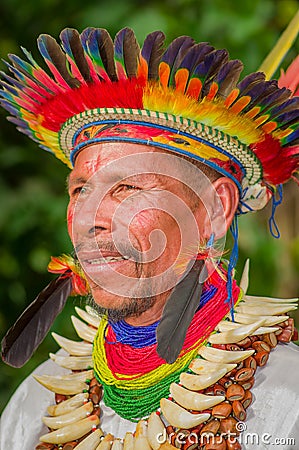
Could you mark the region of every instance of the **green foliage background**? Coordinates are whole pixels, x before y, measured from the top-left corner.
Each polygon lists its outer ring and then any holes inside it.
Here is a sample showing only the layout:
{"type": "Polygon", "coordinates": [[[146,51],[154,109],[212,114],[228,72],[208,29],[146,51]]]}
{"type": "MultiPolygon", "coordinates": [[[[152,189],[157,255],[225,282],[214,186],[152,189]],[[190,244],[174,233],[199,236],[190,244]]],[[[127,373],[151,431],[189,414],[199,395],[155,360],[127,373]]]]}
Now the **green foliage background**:
{"type": "MultiPolygon", "coordinates": [[[[199,41],[209,41],[215,46],[228,48],[232,58],[240,58],[245,64],[244,75],[257,69],[299,7],[298,1],[294,0],[127,0],[123,1],[103,0],[39,0],[2,0],[0,7],[0,54],[3,59],[9,52],[21,55],[20,46],[28,48],[38,60],[35,39],[41,33],[51,34],[57,38],[64,27],[75,27],[82,31],[86,26],[105,27],[114,35],[121,27],[128,26],[134,28],[140,43],[150,31],[161,29],[166,33],[168,41],[179,35],[187,34],[199,41]]],[[[33,142],[15,131],[14,127],[5,120],[5,112],[0,112],[0,165],[1,169],[0,188],[0,278],[0,338],[4,334],[21,312],[53,277],[47,273],[47,265],[51,255],[59,255],[72,249],[66,232],[65,213],[67,202],[65,180],[68,170],[62,163],[39,149],[33,142]]],[[[299,243],[298,227],[299,219],[298,192],[294,183],[285,188],[285,201],[277,213],[277,222],[283,234],[279,242],[270,236],[267,222],[271,212],[270,206],[262,213],[240,218],[240,252],[238,274],[247,256],[251,259],[251,279],[250,292],[256,294],[294,296],[298,295],[299,243]]],[[[56,345],[49,335],[34,357],[21,369],[12,369],[1,362],[0,381],[0,411],[22,379],[28,375],[33,368],[47,357],[49,351],[55,351],[56,345]]],[[[69,315],[74,303],[80,303],[80,299],[70,299],[66,309],[55,322],[53,329],[70,337],[73,333],[70,324],[69,315]]],[[[286,57],[285,66],[298,54],[298,40],[286,57]]]]}

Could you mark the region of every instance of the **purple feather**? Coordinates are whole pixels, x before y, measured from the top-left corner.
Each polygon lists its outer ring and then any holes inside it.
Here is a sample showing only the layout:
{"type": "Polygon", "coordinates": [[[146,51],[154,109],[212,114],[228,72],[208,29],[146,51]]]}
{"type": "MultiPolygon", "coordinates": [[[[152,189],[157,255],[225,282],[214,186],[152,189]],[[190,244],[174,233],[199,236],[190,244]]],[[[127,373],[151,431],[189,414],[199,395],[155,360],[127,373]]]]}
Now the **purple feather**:
{"type": "Polygon", "coordinates": [[[17,127],[17,130],[23,134],[24,134],[32,139],[36,142],[39,142],[39,140],[34,138],[34,133],[29,129],[27,128],[29,127],[23,128],[25,127],[17,127]]]}
{"type": "Polygon", "coordinates": [[[273,117],[277,117],[277,116],[282,114],[283,112],[287,112],[291,110],[297,109],[298,112],[299,108],[299,97],[294,97],[287,99],[285,102],[272,108],[271,112],[271,116],[273,117]]]}
{"type": "Polygon", "coordinates": [[[290,146],[299,145],[299,127],[298,129],[294,131],[283,139],[283,146],[290,146]]]}
{"type": "Polygon", "coordinates": [[[222,66],[227,62],[228,58],[228,52],[225,50],[216,50],[206,55],[205,59],[198,65],[194,71],[194,75],[201,80],[203,85],[201,94],[203,98],[208,93],[211,83],[219,71],[222,66]]]}
{"type": "Polygon", "coordinates": [[[158,68],[163,52],[163,45],[165,38],[164,33],[160,31],[156,31],[146,36],[141,52],[142,57],[146,60],[148,67],[148,79],[158,79],[158,68]]]}
{"type": "Polygon", "coordinates": [[[161,61],[165,62],[170,68],[170,74],[168,82],[168,85],[174,85],[175,80],[174,78],[176,71],[180,68],[182,60],[183,60],[186,54],[189,50],[194,44],[194,40],[187,36],[180,36],[173,41],[169,46],[163,55],[161,61]]]}
{"type": "Polygon", "coordinates": [[[70,28],[65,28],[60,34],[60,38],[62,42],[63,49],[74,62],[76,67],[82,76],[85,82],[92,83],[93,79],[91,75],[90,68],[86,60],[78,31],[74,29],[70,28]]]}
{"type": "Polygon", "coordinates": [[[278,86],[277,89],[276,89],[266,97],[264,98],[261,106],[262,106],[263,110],[267,111],[270,110],[276,106],[278,106],[289,98],[290,92],[287,88],[278,89],[278,86]]]}
{"type": "Polygon", "coordinates": [[[229,61],[221,67],[215,79],[216,82],[220,85],[222,84],[230,73],[231,72],[235,70],[239,69],[240,65],[244,66],[240,60],[232,60],[230,61],[229,61]]]}
{"type": "Polygon", "coordinates": [[[18,90],[9,84],[4,81],[0,81],[0,85],[6,90],[4,91],[0,91],[4,93],[2,94],[7,94],[6,98],[12,98],[12,96],[7,93],[9,93],[13,95],[13,96],[18,95],[18,90]]]}
{"type": "Polygon", "coordinates": [[[137,73],[138,62],[140,57],[140,49],[134,33],[130,28],[127,27],[119,31],[116,36],[114,42],[114,46],[115,58],[117,62],[121,65],[123,69],[118,72],[119,77],[127,76],[129,78],[135,77],[137,73]]]}
{"type": "Polygon", "coordinates": [[[207,54],[211,53],[214,49],[214,47],[213,47],[207,43],[203,42],[203,43],[196,44],[189,49],[182,61],[180,65],[180,67],[188,69],[190,74],[190,78],[192,78],[193,71],[200,62],[203,61],[207,54]]]}
{"type": "MultiPolygon", "coordinates": [[[[106,78],[112,81],[118,81],[115,64],[114,57],[114,45],[110,35],[105,29],[95,28],[90,33],[88,39],[84,42],[87,48],[86,52],[92,60],[97,67],[98,76],[102,79],[106,78]]],[[[87,31],[84,37],[84,39],[87,35],[87,31]]]]}
{"type": "Polygon", "coordinates": [[[5,72],[0,71],[0,75],[2,79],[4,79],[8,82],[13,86],[14,86],[18,89],[22,89],[24,88],[23,84],[19,82],[19,81],[5,73],[5,72]]]}
{"type": "Polygon", "coordinates": [[[82,45],[83,48],[86,53],[88,53],[88,42],[90,38],[92,32],[94,32],[95,28],[93,27],[89,27],[85,29],[84,29],[82,33],[80,34],[80,38],[82,45]]]}
{"type": "Polygon", "coordinates": [[[16,108],[12,105],[13,104],[4,100],[1,100],[0,102],[1,106],[5,109],[11,114],[15,116],[19,116],[20,114],[19,109],[16,108]]]}
{"type": "Polygon", "coordinates": [[[23,127],[28,127],[28,126],[27,122],[26,122],[20,118],[16,117],[7,117],[7,120],[17,126],[22,128],[23,127]]]}
{"type": "Polygon", "coordinates": [[[262,72],[256,72],[246,76],[241,82],[239,82],[237,86],[240,91],[240,96],[246,95],[248,89],[250,89],[253,85],[262,81],[265,81],[265,74],[262,72]]]}
{"type": "Polygon", "coordinates": [[[229,61],[221,67],[218,73],[215,78],[215,81],[218,85],[218,91],[217,96],[226,98],[227,96],[236,85],[239,78],[240,74],[243,69],[243,65],[241,61],[237,60],[229,61]]]}
{"type": "Polygon", "coordinates": [[[297,110],[292,110],[288,112],[286,112],[278,116],[275,120],[278,124],[280,129],[284,129],[299,122],[299,109],[295,109],[297,110]]]}

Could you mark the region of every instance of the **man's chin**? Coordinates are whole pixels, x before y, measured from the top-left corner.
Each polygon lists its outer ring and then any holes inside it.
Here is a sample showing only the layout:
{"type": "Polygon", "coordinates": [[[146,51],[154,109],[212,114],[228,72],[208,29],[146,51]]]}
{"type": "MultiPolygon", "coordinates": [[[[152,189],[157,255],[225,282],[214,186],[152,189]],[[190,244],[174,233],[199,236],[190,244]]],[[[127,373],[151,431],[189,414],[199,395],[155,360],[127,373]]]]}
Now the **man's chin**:
{"type": "Polygon", "coordinates": [[[126,319],[130,317],[137,317],[148,310],[154,305],[155,301],[155,297],[133,298],[116,296],[116,295],[109,293],[105,291],[93,290],[91,298],[91,303],[93,307],[100,315],[104,315],[108,316],[109,320],[115,322],[126,319]]]}

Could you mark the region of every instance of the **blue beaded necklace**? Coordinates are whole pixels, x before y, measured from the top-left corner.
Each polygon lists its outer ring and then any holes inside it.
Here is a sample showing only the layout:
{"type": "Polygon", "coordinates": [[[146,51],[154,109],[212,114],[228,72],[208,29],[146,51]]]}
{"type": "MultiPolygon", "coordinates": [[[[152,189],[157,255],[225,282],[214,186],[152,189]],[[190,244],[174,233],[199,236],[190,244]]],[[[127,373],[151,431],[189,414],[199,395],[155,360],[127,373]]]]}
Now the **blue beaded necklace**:
{"type": "MultiPolygon", "coordinates": [[[[109,324],[113,330],[116,337],[116,341],[125,345],[129,345],[135,348],[142,348],[156,344],[156,329],[159,324],[159,321],[147,326],[134,326],[130,325],[123,320],[116,322],[109,322],[109,324]]],[[[209,284],[208,286],[205,285],[200,299],[199,306],[197,311],[206,304],[209,300],[213,298],[217,291],[217,287],[209,284]]],[[[114,344],[114,342],[105,341],[109,344],[114,344]]]]}

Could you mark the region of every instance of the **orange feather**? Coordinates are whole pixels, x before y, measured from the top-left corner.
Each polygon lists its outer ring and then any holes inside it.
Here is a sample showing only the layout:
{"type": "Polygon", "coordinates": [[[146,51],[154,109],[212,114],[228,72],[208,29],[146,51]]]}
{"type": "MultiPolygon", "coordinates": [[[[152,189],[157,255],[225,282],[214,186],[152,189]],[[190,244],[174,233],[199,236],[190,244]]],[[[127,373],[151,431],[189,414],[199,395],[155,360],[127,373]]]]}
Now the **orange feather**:
{"type": "Polygon", "coordinates": [[[202,83],[200,79],[194,78],[189,81],[188,86],[186,92],[186,94],[196,100],[199,98],[202,88],[202,83]]]}
{"type": "Polygon", "coordinates": [[[159,66],[159,75],[160,81],[163,87],[166,88],[167,88],[169,80],[170,74],[170,69],[169,65],[162,61],[159,66]]]}
{"type": "Polygon", "coordinates": [[[176,91],[178,91],[184,93],[185,91],[189,76],[189,72],[188,69],[184,68],[182,68],[178,70],[175,75],[175,87],[176,91]]]}

